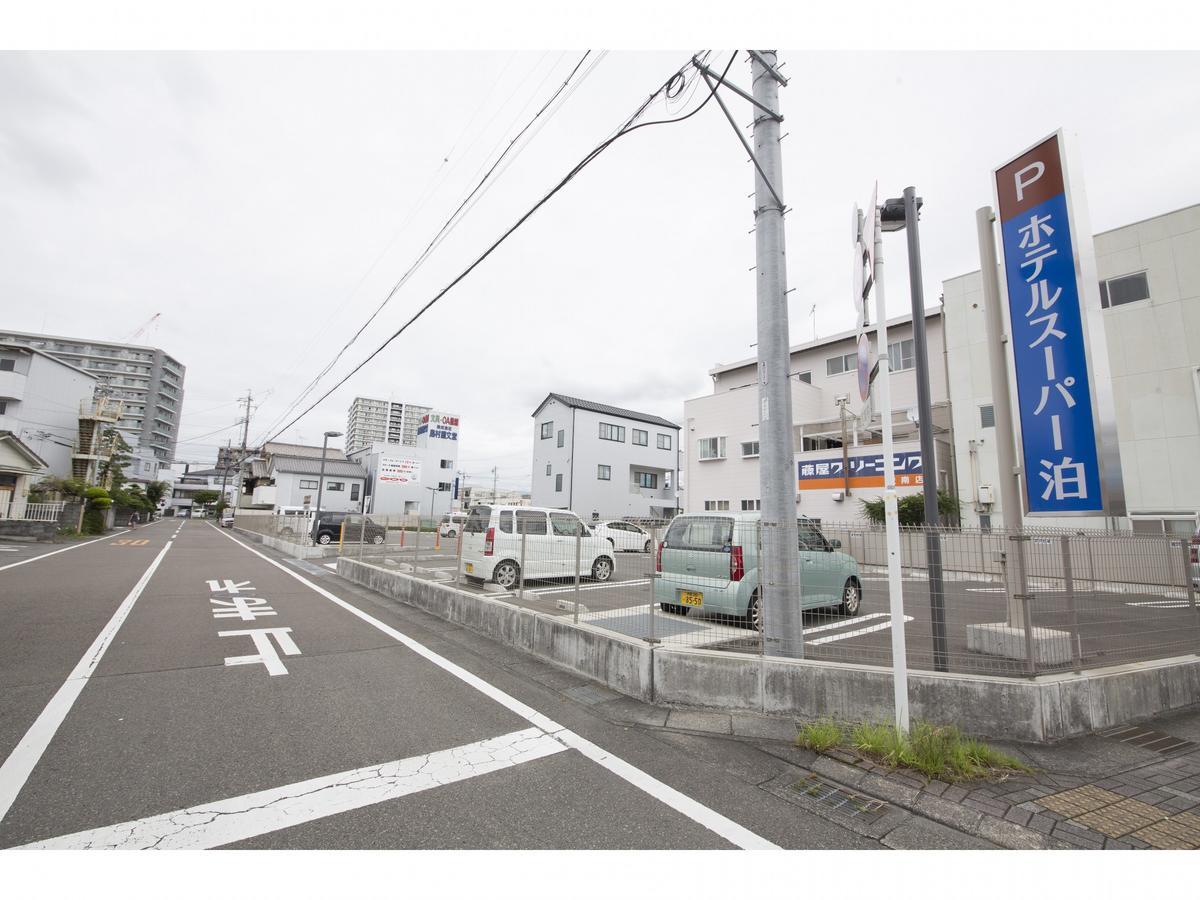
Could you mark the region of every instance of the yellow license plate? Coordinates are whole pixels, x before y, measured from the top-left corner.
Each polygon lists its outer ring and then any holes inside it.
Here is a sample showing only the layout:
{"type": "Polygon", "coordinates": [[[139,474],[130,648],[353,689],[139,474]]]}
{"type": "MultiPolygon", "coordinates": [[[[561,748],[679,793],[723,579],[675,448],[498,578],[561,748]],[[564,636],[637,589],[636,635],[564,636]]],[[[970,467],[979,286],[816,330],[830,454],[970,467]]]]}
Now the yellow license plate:
{"type": "Polygon", "coordinates": [[[680,603],[685,606],[691,606],[698,607],[702,605],[702,600],[703,594],[699,592],[681,591],[680,596],[680,603]]]}
{"type": "Polygon", "coordinates": [[[465,563],[465,571],[469,574],[473,572],[473,564],[469,563],[465,563]]]}

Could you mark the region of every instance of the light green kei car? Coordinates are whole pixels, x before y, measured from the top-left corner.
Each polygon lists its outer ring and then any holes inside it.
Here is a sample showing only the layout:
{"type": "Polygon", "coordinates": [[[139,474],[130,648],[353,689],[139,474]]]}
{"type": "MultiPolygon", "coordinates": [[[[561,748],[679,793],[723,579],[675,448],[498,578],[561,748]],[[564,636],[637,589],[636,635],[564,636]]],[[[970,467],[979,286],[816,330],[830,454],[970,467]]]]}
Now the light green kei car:
{"type": "MultiPolygon", "coordinates": [[[[686,614],[692,610],[746,618],[753,627],[761,631],[763,622],[759,586],[759,514],[684,514],[674,519],[657,551],[653,598],[666,613],[686,614]]],[[[843,615],[856,616],[861,606],[862,588],[856,559],[840,551],[840,542],[826,539],[815,522],[803,517],[798,520],[801,600],[802,609],[835,607],[843,615]]]]}

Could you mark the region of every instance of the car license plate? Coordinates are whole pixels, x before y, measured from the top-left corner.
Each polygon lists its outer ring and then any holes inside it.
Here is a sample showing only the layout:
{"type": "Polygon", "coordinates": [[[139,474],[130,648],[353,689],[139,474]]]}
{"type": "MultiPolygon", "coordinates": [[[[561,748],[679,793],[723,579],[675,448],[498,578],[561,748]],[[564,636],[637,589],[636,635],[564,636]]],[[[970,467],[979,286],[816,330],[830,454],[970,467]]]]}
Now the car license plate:
{"type": "Polygon", "coordinates": [[[702,600],[703,594],[699,592],[681,591],[680,598],[680,603],[685,606],[691,606],[698,607],[702,605],[702,600]]]}
{"type": "Polygon", "coordinates": [[[465,563],[465,570],[467,574],[473,573],[473,564],[469,563],[465,563]]]}

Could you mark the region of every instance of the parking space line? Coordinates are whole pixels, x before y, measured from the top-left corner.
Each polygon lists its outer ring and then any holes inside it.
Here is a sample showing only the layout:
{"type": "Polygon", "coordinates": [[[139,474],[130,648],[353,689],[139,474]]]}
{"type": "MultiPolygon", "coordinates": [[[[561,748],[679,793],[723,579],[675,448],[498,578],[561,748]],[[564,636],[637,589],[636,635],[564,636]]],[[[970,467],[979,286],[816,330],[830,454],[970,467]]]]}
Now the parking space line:
{"type": "Polygon", "coordinates": [[[504,769],[566,751],[568,747],[537,728],[528,729],[450,749],[352,770],[121,824],[74,833],[25,845],[22,849],[210,849],[504,769]]]}
{"type": "Polygon", "coordinates": [[[172,541],[168,540],[106,624],[87,651],[0,768],[0,822],[7,815],[13,803],[102,658],[106,650],[172,545],[172,541]]]}
{"type": "MultiPolygon", "coordinates": [[[[885,622],[843,633],[835,634],[805,642],[814,645],[820,645],[880,631],[890,628],[893,623],[890,614],[885,622]]],[[[905,615],[904,623],[912,622],[914,617],[905,615]]]]}
{"type": "Polygon", "coordinates": [[[664,804],[742,849],[781,849],[775,844],[597,746],[488,682],[470,672],[292,570],[230,535],[217,530],[234,543],[304,584],[312,590],[408,648],[548,734],[664,804]]]}
{"type": "MultiPolygon", "coordinates": [[[[612,581],[600,584],[591,584],[579,587],[579,591],[590,591],[627,586],[643,586],[650,583],[649,579],[642,580],[612,581]]],[[[540,596],[561,593],[572,593],[576,590],[573,586],[561,587],[555,587],[536,589],[526,588],[525,592],[540,596]]]]}

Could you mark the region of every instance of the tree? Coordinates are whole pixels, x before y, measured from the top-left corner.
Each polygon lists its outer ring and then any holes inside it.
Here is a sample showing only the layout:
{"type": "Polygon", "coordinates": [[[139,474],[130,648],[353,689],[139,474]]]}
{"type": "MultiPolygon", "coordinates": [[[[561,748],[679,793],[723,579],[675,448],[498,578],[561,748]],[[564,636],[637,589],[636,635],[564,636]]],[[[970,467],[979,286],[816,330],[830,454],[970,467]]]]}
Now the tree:
{"type": "Polygon", "coordinates": [[[113,428],[107,428],[103,433],[101,446],[111,449],[110,455],[100,466],[98,472],[98,482],[108,485],[110,489],[120,489],[128,480],[124,471],[131,460],[132,449],[127,443],[119,431],[113,428]]]}
{"type": "MultiPolygon", "coordinates": [[[[918,493],[900,497],[897,504],[899,524],[903,526],[919,526],[924,524],[924,502],[923,495],[918,493]]],[[[864,514],[872,524],[882,525],[885,521],[885,510],[883,496],[872,500],[861,500],[860,505],[864,514]]],[[[944,491],[938,491],[938,501],[939,513],[943,520],[951,520],[956,521],[959,514],[959,502],[955,497],[944,491]]]]}
{"type": "Polygon", "coordinates": [[[105,519],[104,512],[113,506],[113,501],[105,489],[98,487],[90,487],[85,490],[84,494],[87,505],[83,517],[81,533],[88,534],[100,534],[104,532],[105,526],[105,519]]]}
{"type": "Polygon", "coordinates": [[[153,508],[157,508],[161,501],[168,487],[168,483],[161,481],[150,481],[145,488],[145,495],[152,505],[153,508]]]}
{"type": "Polygon", "coordinates": [[[193,507],[206,507],[220,499],[220,493],[215,490],[200,490],[193,493],[193,507]]]}

